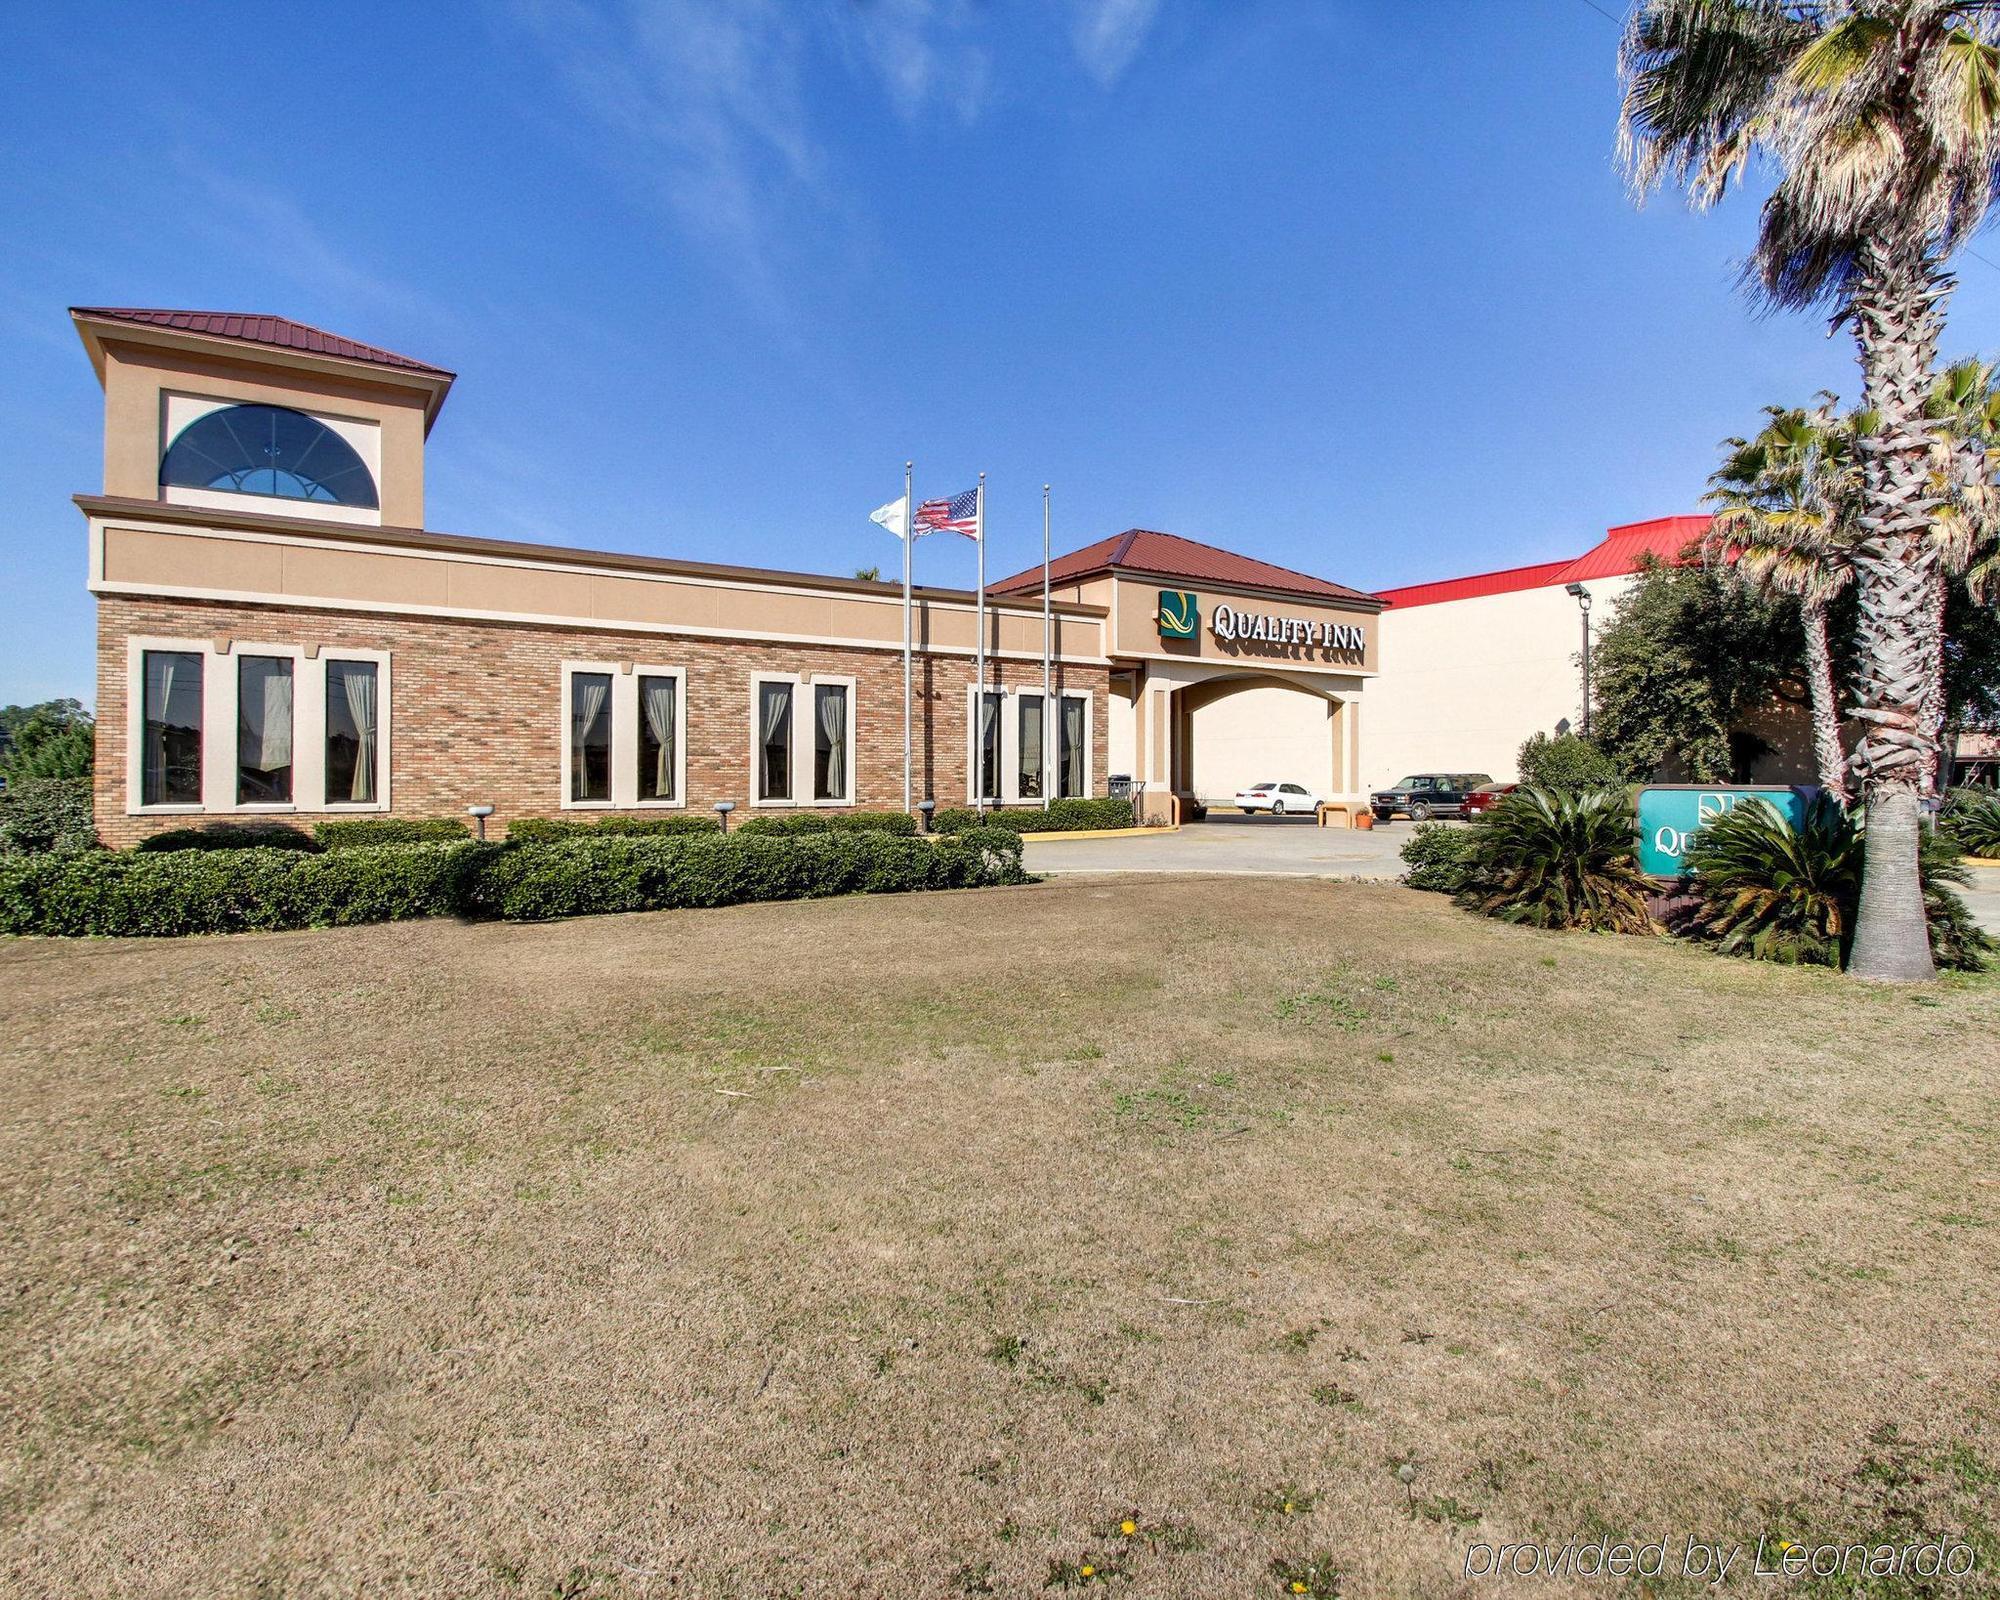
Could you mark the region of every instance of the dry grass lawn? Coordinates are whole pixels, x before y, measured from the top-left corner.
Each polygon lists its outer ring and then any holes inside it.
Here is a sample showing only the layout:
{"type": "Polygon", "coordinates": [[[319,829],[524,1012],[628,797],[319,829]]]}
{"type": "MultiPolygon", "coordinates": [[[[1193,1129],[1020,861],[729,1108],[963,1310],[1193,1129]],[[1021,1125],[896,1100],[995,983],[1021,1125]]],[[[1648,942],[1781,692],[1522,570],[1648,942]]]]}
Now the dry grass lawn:
{"type": "Polygon", "coordinates": [[[1303,881],[1146,879],[516,926],[417,925],[193,941],[0,944],[6,1102],[0,1129],[0,1591],[9,1595],[950,1596],[1090,1583],[1138,1596],[1594,1594],[1616,1584],[1462,1579],[1468,1543],[1588,1535],[1840,1538],[1968,1531],[1986,1563],[1970,1583],[1856,1593],[1991,1593],[2000,1549],[2000,980],[1891,993],[1651,943],[1509,930],[1396,888],[1303,881]]]}

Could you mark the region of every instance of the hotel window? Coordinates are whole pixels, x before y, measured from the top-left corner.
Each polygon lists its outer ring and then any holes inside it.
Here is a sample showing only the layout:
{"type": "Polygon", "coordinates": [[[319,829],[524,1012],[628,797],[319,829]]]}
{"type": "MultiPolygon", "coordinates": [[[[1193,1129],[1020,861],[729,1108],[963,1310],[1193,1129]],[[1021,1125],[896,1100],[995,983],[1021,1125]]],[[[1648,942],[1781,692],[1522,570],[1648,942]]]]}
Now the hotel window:
{"type": "Polygon", "coordinates": [[[1065,695],[1061,697],[1060,732],[1057,793],[1059,797],[1083,797],[1088,791],[1088,699],[1081,696],[1065,695]]]}
{"type": "Polygon", "coordinates": [[[563,808],[593,809],[677,807],[684,805],[686,688],[684,669],[633,662],[571,661],[562,663],[561,690],[564,728],[561,748],[560,803],[563,808]]]}
{"type": "Polygon", "coordinates": [[[370,805],[376,801],[379,731],[377,663],[368,660],[330,659],[326,663],[325,721],[324,803],[329,806],[370,805]]]}
{"type": "Polygon", "coordinates": [[[248,403],[208,411],[180,430],[163,456],[160,477],[162,487],[245,493],[370,510],[378,508],[377,490],[368,466],[352,445],[325,422],[290,408],[248,403]]]}
{"type": "Polygon", "coordinates": [[[389,802],[390,654],[352,647],[324,655],[313,645],[245,641],[135,638],[128,641],[128,811],[195,810],[212,815],[301,810],[387,810],[389,802]]]}
{"type": "Polygon", "coordinates": [[[183,650],[143,650],[143,691],[140,803],[146,806],[199,806],[202,802],[203,661],[201,653],[183,650]]]}
{"type": "Polygon", "coordinates": [[[757,797],[763,801],[791,799],[792,683],[759,682],[757,693],[758,772],[757,797]]]}
{"type": "Polygon", "coordinates": [[[1041,694],[1022,693],[1017,698],[1017,793],[1023,799],[1040,799],[1043,794],[1045,760],[1044,737],[1044,703],[1041,694]]]}
{"type": "Polygon", "coordinates": [[[236,803],[240,806],[290,805],[293,793],[294,676],[292,658],[246,654],[238,656],[236,803]]]}
{"type": "Polygon", "coordinates": [[[855,682],[850,676],[757,674],[752,678],[751,735],[753,805],[852,805],[855,792],[855,682]]]}
{"type": "Polygon", "coordinates": [[[815,719],[814,799],[841,803],[849,797],[850,744],[849,691],[845,684],[814,684],[815,719]]]}
{"type": "Polygon", "coordinates": [[[1002,716],[1005,697],[1004,691],[987,690],[980,696],[976,739],[978,783],[975,797],[991,802],[1000,800],[1002,716]]]}
{"type": "Polygon", "coordinates": [[[570,678],[569,798],[573,802],[609,802],[611,798],[611,674],[596,672],[574,672],[570,678]]]}
{"type": "Polygon", "coordinates": [[[678,758],[679,678],[674,676],[641,673],[637,680],[638,719],[636,798],[642,801],[671,802],[678,797],[678,758]]]}

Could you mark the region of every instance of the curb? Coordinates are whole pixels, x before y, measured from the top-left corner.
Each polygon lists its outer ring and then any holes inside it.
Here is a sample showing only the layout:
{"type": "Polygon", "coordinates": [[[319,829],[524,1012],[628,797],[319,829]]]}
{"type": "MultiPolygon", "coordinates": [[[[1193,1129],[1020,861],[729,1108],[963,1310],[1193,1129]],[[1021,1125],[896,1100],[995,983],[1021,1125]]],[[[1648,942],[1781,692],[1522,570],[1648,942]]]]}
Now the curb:
{"type": "Polygon", "coordinates": [[[1147,837],[1181,832],[1180,825],[1176,825],[1105,829],[1034,832],[1022,832],[1020,837],[1024,843],[1036,843],[1147,837]]]}

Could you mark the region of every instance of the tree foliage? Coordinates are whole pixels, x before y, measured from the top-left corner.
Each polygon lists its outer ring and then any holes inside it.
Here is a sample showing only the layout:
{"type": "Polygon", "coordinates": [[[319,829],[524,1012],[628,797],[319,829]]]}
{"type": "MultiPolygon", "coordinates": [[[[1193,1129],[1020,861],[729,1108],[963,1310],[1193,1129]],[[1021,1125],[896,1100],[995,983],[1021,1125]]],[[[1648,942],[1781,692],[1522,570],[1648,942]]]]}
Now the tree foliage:
{"type": "Polygon", "coordinates": [[[0,776],[10,784],[29,779],[69,779],[90,777],[94,762],[94,719],[88,709],[75,699],[61,699],[30,705],[10,705],[0,709],[0,776]]]}
{"type": "Polygon", "coordinates": [[[1683,767],[1693,782],[1745,781],[1754,750],[1741,729],[1775,698],[1798,702],[1803,664],[1797,602],[1786,595],[1755,593],[1721,573],[1698,567],[1653,566],[1641,573],[1597,638],[1593,664],[1593,736],[1620,773],[1630,781],[1649,781],[1660,768],[1683,767]]]}
{"type": "Polygon", "coordinates": [[[1623,772],[1594,739],[1571,733],[1549,735],[1535,732],[1521,745],[1516,762],[1522,785],[1565,793],[1583,793],[1623,783],[1623,772]]]}

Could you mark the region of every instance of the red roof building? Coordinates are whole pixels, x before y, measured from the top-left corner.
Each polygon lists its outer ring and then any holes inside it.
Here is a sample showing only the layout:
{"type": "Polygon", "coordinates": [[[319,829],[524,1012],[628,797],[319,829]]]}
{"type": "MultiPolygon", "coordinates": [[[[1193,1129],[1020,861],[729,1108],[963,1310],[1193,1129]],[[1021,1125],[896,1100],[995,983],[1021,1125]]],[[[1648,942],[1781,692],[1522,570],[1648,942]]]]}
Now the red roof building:
{"type": "MultiPolygon", "coordinates": [[[[1054,559],[1050,571],[1051,584],[1062,585],[1117,570],[1201,583],[1217,584],[1370,604],[1377,598],[1365,592],[1181,536],[1150,530],[1130,529],[1054,559]]],[[[993,593],[1038,591],[1044,578],[1040,564],[988,585],[993,593]]]]}
{"type": "Polygon", "coordinates": [[[1391,607],[1404,608],[1636,574],[1650,560],[1676,565],[1708,529],[1710,518],[1700,515],[1678,515],[1611,527],[1600,542],[1577,557],[1380,591],[1380,598],[1391,607]]]}
{"type": "Polygon", "coordinates": [[[72,316],[183,332],[376,365],[443,378],[455,377],[451,371],[280,316],[208,311],[132,308],[72,307],[72,316]]]}

